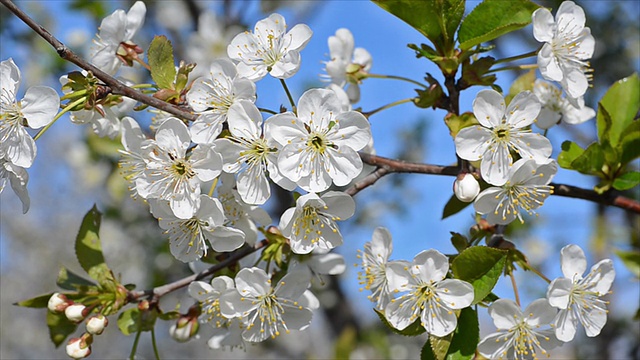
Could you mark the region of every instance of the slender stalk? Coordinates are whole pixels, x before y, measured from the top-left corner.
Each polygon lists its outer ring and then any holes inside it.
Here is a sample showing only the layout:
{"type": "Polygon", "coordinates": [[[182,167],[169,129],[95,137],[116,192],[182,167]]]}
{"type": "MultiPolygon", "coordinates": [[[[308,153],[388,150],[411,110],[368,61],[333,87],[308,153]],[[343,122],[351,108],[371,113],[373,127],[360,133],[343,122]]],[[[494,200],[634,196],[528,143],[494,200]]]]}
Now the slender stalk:
{"type": "Polygon", "coordinates": [[[150,66],[138,57],[135,57],[135,61],[137,62],[141,65],[146,69],[149,71],[151,71],[151,70],[150,66]]]}
{"type": "Polygon", "coordinates": [[[152,345],[154,353],[156,360],[160,360],[160,358],[156,341],[155,334],[155,326],[151,328],[151,335],[152,345]]]}
{"type": "Polygon", "coordinates": [[[79,99],[74,102],[69,104],[60,112],[54,117],[52,121],[40,130],[34,137],[34,141],[38,140],[60,117],[71,109],[87,100],[87,96],[79,99]]]}
{"type": "Polygon", "coordinates": [[[135,354],[136,354],[139,341],[140,337],[142,331],[140,326],[139,325],[139,329],[136,333],[136,337],[135,335],[134,341],[130,354],[129,359],[131,360],[135,360],[135,354]]]}
{"type": "Polygon", "coordinates": [[[538,67],[537,64],[528,64],[524,65],[521,65],[507,66],[499,68],[494,69],[490,69],[486,74],[494,73],[502,71],[513,70],[518,70],[535,69],[538,67]]]}
{"type": "Polygon", "coordinates": [[[213,182],[208,194],[208,196],[213,197],[213,194],[216,187],[218,183],[219,177],[216,177],[213,182]]]}
{"type": "Polygon", "coordinates": [[[539,271],[527,263],[525,262],[523,267],[527,270],[531,271],[535,274],[537,275],[548,283],[551,283],[551,280],[544,275],[539,271]]]}
{"type": "Polygon", "coordinates": [[[156,86],[153,84],[148,84],[144,83],[146,84],[135,84],[129,87],[136,89],[153,88],[156,86]]]}
{"type": "Polygon", "coordinates": [[[514,290],[514,294],[516,303],[520,308],[521,305],[518,290],[515,278],[516,277],[512,274],[514,273],[512,272],[508,274],[511,279],[511,282],[514,290]]]}
{"type": "Polygon", "coordinates": [[[263,108],[259,108],[258,107],[259,111],[267,113],[274,115],[278,113],[274,111],[269,109],[263,108]]]}
{"type": "Polygon", "coordinates": [[[495,63],[496,64],[502,63],[515,61],[531,57],[536,56],[540,49],[540,48],[533,51],[519,55],[514,56],[496,60],[495,63]]]}
{"type": "Polygon", "coordinates": [[[292,108],[292,109],[295,113],[295,103],[291,94],[288,88],[284,79],[280,79],[280,81],[285,91],[292,108]]]}
{"type": "Polygon", "coordinates": [[[84,89],[83,90],[79,90],[74,92],[68,93],[64,95],[60,98],[60,101],[62,101],[77,97],[78,96],[86,95],[88,92],[88,90],[84,89]]]}
{"type": "Polygon", "coordinates": [[[368,78],[389,79],[399,80],[408,82],[426,89],[428,88],[428,86],[412,79],[400,76],[391,75],[371,74],[367,74],[366,77],[368,78]]]}
{"type": "Polygon", "coordinates": [[[380,107],[370,111],[366,112],[361,113],[367,117],[369,117],[376,113],[392,107],[413,101],[416,98],[408,98],[400,100],[399,100],[380,107]]]}

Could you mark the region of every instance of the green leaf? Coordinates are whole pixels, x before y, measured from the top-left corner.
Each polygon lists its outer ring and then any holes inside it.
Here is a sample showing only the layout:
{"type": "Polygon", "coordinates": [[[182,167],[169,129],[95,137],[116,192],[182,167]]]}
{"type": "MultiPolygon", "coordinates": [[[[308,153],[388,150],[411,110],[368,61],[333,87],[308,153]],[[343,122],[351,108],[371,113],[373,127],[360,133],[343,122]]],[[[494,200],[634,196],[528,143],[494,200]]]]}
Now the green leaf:
{"type": "Polygon", "coordinates": [[[640,121],[634,121],[625,129],[618,145],[618,151],[621,155],[620,162],[622,167],[634,160],[640,157],[640,121]]]}
{"type": "Polygon", "coordinates": [[[383,323],[395,333],[400,335],[407,336],[416,336],[422,334],[427,330],[421,325],[420,317],[413,323],[403,330],[399,330],[392,326],[387,320],[383,312],[376,309],[373,309],[383,323]]]}
{"type": "Polygon", "coordinates": [[[466,50],[480,44],[491,40],[510,32],[526,26],[531,22],[532,13],[541,6],[527,0],[485,0],[473,9],[461,24],[458,34],[461,49],[466,50]]]}
{"type": "Polygon", "coordinates": [[[103,255],[99,236],[99,232],[101,220],[101,214],[97,209],[96,204],[87,213],[83,219],[75,244],[76,256],[81,266],[88,274],[91,278],[95,280],[101,285],[115,282],[113,275],[107,266],[103,255]]]}
{"type": "Polygon", "coordinates": [[[450,134],[454,140],[458,132],[462,129],[479,123],[472,112],[465,112],[458,116],[453,113],[448,113],[445,117],[444,121],[450,131],[450,134]]]}
{"type": "Polygon", "coordinates": [[[30,299],[21,301],[16,303],[14,303],[14,305],[23,307],[36,308],[47,308],[49,299],[50,299],[53,294],[54,293],[50,293],[42,295],[30,299]]]}
{"type": "Polygon", "coordinates": [[[451,266],[455,278],[469,282],[474,288],[474,300],[471,304],[476,304],[482,301],[492,290],[502,273],[506,261],[507,251],[481,246],[474,246],[463,251],[454,259],[451,266]]]}
{"type": "Polygon", "coordinates": [[[636,72],[630,76],[614,83],[600,101],[597,116],[598,138],[602,140],[607,138],[613,147],[617,146],[624,134],[624,130],[631,124],[640,109],[640,81],[636,72]],[[609,114],[609,120],[605,114],[609,114]],[[606,123],[610,120],[610,125],[606,123]]]}
{"type": "Polygon", "coordinates": [[[64,313],[53,313],[47,310],[46,318],[46,322],[49,329],[50,338],[56,347],[59,347],[66,339],[69,335],[75,332],[77,325],[68,320],[64,313]]]}
{"type": "Polygon", "coordinates": [[[145,311],[143,312],[136,307],[134,307],[122,312],[119,316],[117,322],[118,327],[123,334],[127,336],[134,334],[140,331],[151,331],[153,328],[158,315],[157,311],[151,310],[145,311]]]}
{"type": "Polygon", "coordinates": [[[463,235],[455,232],[450,232],[452,236],[451,237],[451,242],[458,252],[462,252],[464,250],[469,247],[469,242],[467,238],[463,235]]]}
{"type": "Polygon", "coordinates": [[[443,210],[442,220],[457,213],[468,207],[472,202],[464,202],[460,200],[453,194],[445,206],[443,210]]]}
{"type": "Polygon", "coordinates": [[[479,327],[478,316],[475,310],[469,307],[468,307],[461,310],[458,318],[458,324],[456,329],[454,332],[446,357],[447,360],[454,360],[471,359],[474,357],[477,345],[479,341],[479,327]]]}
{"type": "Polygon", "coordinates": [[[176,73],[172,43],[164,36],[155,36],[149,47],[148,54],[148,60],[151,71],[152,78],[161,89],[174,89],[174,82],[176,77],[176,73]]]}
{"type": "Polygon", "coordinates": [[[451,344],[451,340],[453,336],[452,332],[451,334],[442,337],[438,337],[431,335],[429,337],[429,342],[431,346],[433,353],[438,360],[443,360],[446,358],[449,348],[451,344]]]}
{"type": "Polygon", "coordinates": [[[70,271],[64,267],[62,267],[59,272],[58,277],[56,283],[59,287],[66,290],[77,291],[82,287],[91,286],[95,286],[94,283],[81,277],[70,271]]]}
{"type": "Polygon", "coordinates": [[[635,277],[640,278],[640,251],[636,250],[628,251],[624,251],[616,250],[615,252],[618,256],[622,260],[624,264],[635,277]]]}
{"type": "Polygon", "coordinates": [[[423,360],[437,360],[437,359],[433,351],[431,346],[430,339],[427,339],[421,350],[420,359],[423,360]]]}
{"type": "Polygon", "coordinates": [[[454,35],[464,13],[465,0],[431,0],[425,1],[403,0],[372,0],[379,6],[407,23],[424,35],[433,43],[440,54],[449,56],[455,45],[454,35]]]}
{"type": "Polygon", "coordinates": [[[536,77],[536,73],[535,69],[533,69],[517,77],[512,84],[507,95],[506,94],[505,101],[508,105],[514,97],[518,94],[523,91],[533,91],[533,87],[536,77]]]}
{"type": "Polygon", "coordinates": [[[600,144],[595,142],[590,145],[587,148],[581,155],[571,162],[571,168],[576,170],[582,173],[587,174],[601,175],[603,170],[603,166],[605,162],[604,156],[605,155],[600,144]]]}
{"type": "Polygon", "coordinates": [[[580,146],[575,143],[571,141],[564,141],[561,146],[562,150],[558,157],[558,163],[560,167],[567,169],[573,169],[571,165],[573,161],[582,155],[585,151],[580,146]]]}
{"type": "Polygon", "coordinates": [[[630,189],[640,184],[640,172],[634,171],[629,172],[625,173],[615,179],[612,185],[614,188],[621,191],[630,189]]]}

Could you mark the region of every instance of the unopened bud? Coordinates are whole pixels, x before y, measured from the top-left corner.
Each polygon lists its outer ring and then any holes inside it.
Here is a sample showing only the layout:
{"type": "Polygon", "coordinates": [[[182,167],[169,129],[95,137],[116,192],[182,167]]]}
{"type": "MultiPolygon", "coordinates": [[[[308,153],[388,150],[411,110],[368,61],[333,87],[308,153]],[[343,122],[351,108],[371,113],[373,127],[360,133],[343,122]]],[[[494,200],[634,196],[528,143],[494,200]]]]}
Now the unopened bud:
{"type": "Polygon", "coordinates": [[[472,174],[468,173],[460,173],[454,183],[453,188],[455,196],[462,202],[470,202],[474,200],[480,191],[480,187],[478,182],[472,174]]]}
{"type": "Polygon", "coordinates": [[[185,342],[192,338],[192,337],[196,335],[199,329],[199,323],[197,317],[193,317],[186,315],[179,318],[176,324],[172,325],[169,331],[171,337],[175,340],[179,342],[185,342]]]}
{"type": "Polygon", "coordinates": [[[65,311],[65,310],[71,303],[66,297],[65,295],[58,293],[54,293],[50,298],[47,305],[48,309],[52,312],[59,313],[65,311]]]}
{"type": "Polygon", "coordinates": [[[100,335],[104,330],[104,329],[108,324],[108,320],[103,314],[99,314],[89,318],[86,323],[86,329],[88,333],[96,335],[100,335]]]}
{"type": "Polygon", "coordinates": [[[88,310],[84,305],[80,304],[75,304],[68,306],[65,310],[65,316],[71,321],[76,323],[80,322],[87,316],[88,312],[88,310]]]}
{"type": "Polygon", "coordinates": [[[91,354],[91,350],[90,343],[87,342],[84,337],[80,338],[73,338],[69,340],[66,347],[66,351],[68,356],[74,359],[82,359],[87,357],[91,354]]]}

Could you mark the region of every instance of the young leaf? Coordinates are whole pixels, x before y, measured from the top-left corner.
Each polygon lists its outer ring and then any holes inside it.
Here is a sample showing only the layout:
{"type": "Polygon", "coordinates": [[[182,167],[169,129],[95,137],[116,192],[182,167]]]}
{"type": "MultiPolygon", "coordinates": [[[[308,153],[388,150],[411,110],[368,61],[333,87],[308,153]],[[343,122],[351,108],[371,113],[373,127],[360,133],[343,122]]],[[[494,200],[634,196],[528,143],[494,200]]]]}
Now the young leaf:
{"type": "Polygon", "coordinates": [[[452,339],[453,335],[452,333],[442,337],[438,337],[430,335],[429,337],[429,341],[432,350],[437,360],[443,360],[446,358],[452,339]]]}
{"type": "Polygon", "coordinates": [[[461,310],[458,318],[458,324],[456,329],[453,334],[447,353],[446,358],[448,360],[462,360],[474,358],[476,348],[479,341],[479,327],[478,316],[475,310],[469,307],[468,307],[461,310]]]}
{"type": "Polygon", "coordinates": [[[460,49],[465,50],[469,49],[484,42],[489,41],[510,32],[521,28],[531,23],[532,13],[541,6],[527,0],[485,0],[474,8],[464,20],[460,26],[458,34],[458,39],[460,43],[460,49]]]}
{"type": "Polygon", "coordinates": [[[473,202],[465,202],[461,201],[453,194],[445,206],[443,210],[442,220],[457,213],[468,207],[473,202]]]}
{"type": "Polygon", "coordinates": [[[452,244],[456,249],[458,252],[462,252],[464,250],[469,247],[469,242],[467,238],[463,235],[455,232],[450,232],[452,236],[451,235],[451,240],[452,244]]]}
{"type": "Polygon", "coordinates": [[[50,294],[46,294],[42,295],[26,300],[21,301],[16,303],[14,303],[14,305],[23,307],[36,308],[45,308],[48,306],[48,302],[51,297],[54,293],[48,293],[50,294]]]}
{"type": "Polygon", "coordinates": [[[603,166],[605,163],[605,155],[602,148],[600,144],[595,142],[590,145],[587,148],[583,153],[571,162],[571,168],[585,174],[590,174],[597,175],[602,174],[603,166]]]}
{"type": "Polygon", "coordinates": [[[84,217],[75,243],[76,256],[81,266],[89,275],[93,279],[102,285],[106,283],[113,283],[115,280],[110,270],[105,263],[100,241],[99,234],[101,219],[101,214],[95,205],[84,217]]]}
{"type": "Polygon", "coordinates": [[[433,351],[431,346],[430,339],[427,339],[421,350],[420,359],[423,360],[437,360],[437,359],[433,351]]]}
{"type": "Polygon", "coordinates": [[[64,313],[53,313],[47,310],[46,318],[46,322],[49,329],[50,338],[56,347],[59,347],[65,340],[69,335],[75,332],[77,325],[68,320],[64,313]]]}
{"type": "Polygon", "coordinates": [[[134,307],[122,312],[118,318],[117,323],[118,327],[123,334],[127,336],[137,333],[139,331],[151,331],[153,328],[158,315],[157,311],[151,310],[142,312],[136,307],[134,307]]]}
{"type": "Polygon", "coordinates": [[[636,72],[632,75],[618,81],[613,85],[610,88],[600,101],[597,117],[598,137],[601,141],[607,137],[612,147],[617,145],[624,134],[624,130],[631,124],[640,109],[640,81],[636,72]],[[602,109],[606,110],[611,122],[608,127],[606,116],[602,109]]]}
{"type": "Polygon", "coordinates": [[[81,277],[70,271],[64,267],[62,267],[59,272],[58,277],[56,283],[59,287],[66,290],[77,291],[79,290],[79,287],[95,286],[95,284],[81,277]]]}
{"type": "Polygon", "coordinates": [[[634,171],[629,172],[625,173],[615,179],[612,185],[615,189],[622,191],[624,190],[628,190],[640,184],[640,172],[634,171]]]}
{"type": "Polygon", "coordinates": [[[376,309],[373,309],[383,323],[390,329],[395,333],[400,335],[407,336],[416,336],[422,334],[427,330],[421,325],[420,317],[413,323],[403,330],[399,330],[392,326],[387,320],[383,312],[376,309]]]}
{"type": "Polygon", "coordinates": [[[161,89],[173,89],[176,76],[176,72],[172,46],[170,41],[164,36],[155,36],[149,47],[148,54],[148,59],[152,78],[161,89]]]}
{"type": "Polygon", "coordinates": [[[560,167],[567,169],[573,169],[571,165],[573,161],[582,155],[585,151],[580,146],[573,142],[567,140],[563,142],[561,146],[562,150],[558,157],[558,163],[560,167]]]}
{"type": "Polygon", "coordinates": [[[631,123],[623,132],[623,134],[618,145],[618,151],[621,155],[621,167],[640,157],[640,121],[636,120],[631,123]]]}
{"type": "Polygon", "coordinates": [[[473,285],[474,289],[474,300],[471,304],[476,304],[482,301],[492,290],[502,273],[506,261],[507,251],[481,246],[474,246],[463,251],[452,262],[451,267],[455,278],[466,281],[473,285]]]}

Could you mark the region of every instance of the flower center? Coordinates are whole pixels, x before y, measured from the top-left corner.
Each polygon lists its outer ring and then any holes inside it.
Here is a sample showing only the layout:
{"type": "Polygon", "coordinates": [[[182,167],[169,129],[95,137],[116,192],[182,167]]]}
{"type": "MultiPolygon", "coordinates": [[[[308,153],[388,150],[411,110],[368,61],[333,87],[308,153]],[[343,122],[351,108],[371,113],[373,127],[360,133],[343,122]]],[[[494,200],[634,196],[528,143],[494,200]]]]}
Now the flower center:
{"type": "Polygon", "coordinates": [[[173,172],[173,173],[177,175],[177,177],[183,177],[190,178],[194,176],[195,176],[195,172],[192,170],[191,166],[192,165],[187,162],[183,160],[177,160],[172,164],[171,168],[173,172]]]}
{"type": "Polygon", "coordinates": [[[326,149],[329,145],[327,141],[326,140],[325,135],[320,133],[314,132],[309,138],[307,142],[307,146],[315,152],[323,155],[326,149]]]}

